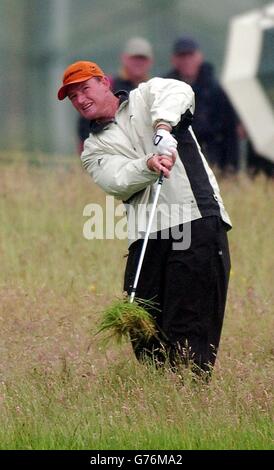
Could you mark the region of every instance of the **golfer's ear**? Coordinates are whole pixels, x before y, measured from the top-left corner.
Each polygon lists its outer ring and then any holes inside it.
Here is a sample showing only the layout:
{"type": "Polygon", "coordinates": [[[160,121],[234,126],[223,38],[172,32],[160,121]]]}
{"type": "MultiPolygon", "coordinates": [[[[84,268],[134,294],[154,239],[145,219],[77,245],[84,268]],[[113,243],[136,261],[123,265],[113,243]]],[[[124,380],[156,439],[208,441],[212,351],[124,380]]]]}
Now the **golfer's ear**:
{"type": "Polygon", "coordinates": [[[104,85],[108,88],[111,88],[111,83],[109,77],[105,76],[103,76],[101,80],[104,85]]]}

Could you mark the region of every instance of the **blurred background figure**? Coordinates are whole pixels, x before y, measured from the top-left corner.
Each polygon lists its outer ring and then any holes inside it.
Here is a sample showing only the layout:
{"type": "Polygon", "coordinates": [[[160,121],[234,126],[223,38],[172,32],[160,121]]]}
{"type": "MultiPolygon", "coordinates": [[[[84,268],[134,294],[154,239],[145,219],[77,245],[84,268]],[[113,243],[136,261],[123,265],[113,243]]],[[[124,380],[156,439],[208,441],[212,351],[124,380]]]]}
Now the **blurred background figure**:
{"type": "MultiPolygon", "coordinates": [[[[113,77],[109,77],[112,89],[114,93],[121,90],[129,92],[138,86],[142,82],[147,81],[150,77],[150,73],[153,63],[153,51],[152,46],[149,41],[141,37],[135,37],[128,40],[126,44],[120,59],[121,63],[121,68],[118,74],[113,77]]],[[[77,123],[78,145],[78,150],[80,155],[83,149],[84,141],[88,136],[90,131],[89,125],[89,121],[80,116],[77,123]]]]}
{"type": "Polygon", "coordinates": [[[250,140],[248,140],[247,143],[246,162],[246,166],[248,174],[252,177],[254,177],[260,173],[262,173],[268,177],[274,178],[274,163],[269,160],[262,155],[258,154],[255,149],[250,140]]]}
{"type": "Polygon", "coordinates": [[[195,133],[205,155],[210,165],[217,167],[223,173],[237,172],[239,168],[239,139],[237,131],[238,119],[236,114],[226,95],[215,77],[213,65],[205,61],[203,54],[197,41],[193,38],[189,36],[182,36],[174,42],[171,60],[173,68],[165,77],[172,78],[184,81],[191,85],[195,93],[195,111],[192,125],[195,133]]]}
{"type": "Polygon", "coordinates": [[[241,122],[238,127],[238,133],[240,141],[244,143],[244,151],[242,152],[244,155],[244,167],[247,173],[252,179],[261,173],[267,177],[274,178],[274,163],[264,156],[257,152],[245,127],[241,122]]]}

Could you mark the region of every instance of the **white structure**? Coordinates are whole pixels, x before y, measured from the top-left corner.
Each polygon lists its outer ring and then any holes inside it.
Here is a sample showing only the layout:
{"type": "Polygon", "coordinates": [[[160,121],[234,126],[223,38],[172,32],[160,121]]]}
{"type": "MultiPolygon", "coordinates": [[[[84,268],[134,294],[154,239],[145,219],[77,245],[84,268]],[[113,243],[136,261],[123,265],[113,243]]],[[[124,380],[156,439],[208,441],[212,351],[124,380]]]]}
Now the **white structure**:
{"type": "MultiPolygon", "coordinates": [[[[257,152],[274,162],[274,108],[261,83],[258,76],[258,71],[261,59],[263,43],[263,38],[266,31],[274,28],[274,2],[261,9],[257,9],[242,15],[234,17],[230,24],[227,48],[222,78],[222,84],[239,115],[257,152]]],[[[273,92],[274,90],[274,43],[273,45],[273,92]]]]}

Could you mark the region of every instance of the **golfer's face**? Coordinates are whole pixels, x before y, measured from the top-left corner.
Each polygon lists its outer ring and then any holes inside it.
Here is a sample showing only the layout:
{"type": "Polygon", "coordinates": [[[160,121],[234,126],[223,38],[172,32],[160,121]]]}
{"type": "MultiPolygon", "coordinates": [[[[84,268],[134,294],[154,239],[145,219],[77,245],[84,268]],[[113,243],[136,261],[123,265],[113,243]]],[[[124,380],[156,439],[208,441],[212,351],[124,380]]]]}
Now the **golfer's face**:
{"type": "Polygon", "coordinates": [[[68,96],[73,105],[78,112],[85,118],[89,120],[97,119],[102,117],[102,113],[105,107],[105,103],[106,95],[109,89],[109,84],[107,79],[103,79],[99,80],[95,78],[92,78],[87,81],[75,84],[68,85],[68,96]]]}

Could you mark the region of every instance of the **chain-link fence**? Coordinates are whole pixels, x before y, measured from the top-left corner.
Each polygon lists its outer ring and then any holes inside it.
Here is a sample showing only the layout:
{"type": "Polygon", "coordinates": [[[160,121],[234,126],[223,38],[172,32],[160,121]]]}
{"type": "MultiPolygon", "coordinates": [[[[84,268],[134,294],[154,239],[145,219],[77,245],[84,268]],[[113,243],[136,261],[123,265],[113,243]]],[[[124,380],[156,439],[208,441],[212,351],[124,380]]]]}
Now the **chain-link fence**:
{"type": "Polygon", "coordinates": [[[132,36],[143,36],[150,40],[154,46],[155,60],[153,74],[162,75],[169,69],[170,50],[174,39],[182,33],[192,34],[198,39],[207,58],[214,63],[219,73],[222,67],[228,23],[229,19],[235,15],[253,7],[259,7],[269,2],[260,0],[162,0],[78,0],[0,0],[0,15],[1,109],[0,144],[1,149],[15,149],[38,150],[44,152],[74,153],[75,149],[75,126],[76,114],[68,103],[59,103],[56,99],[56,92],[65,66],[74,60],[85,59],[98,61],[107,74],[115,73],[119,67],[119,56],[126,40],[132,36]]]}

